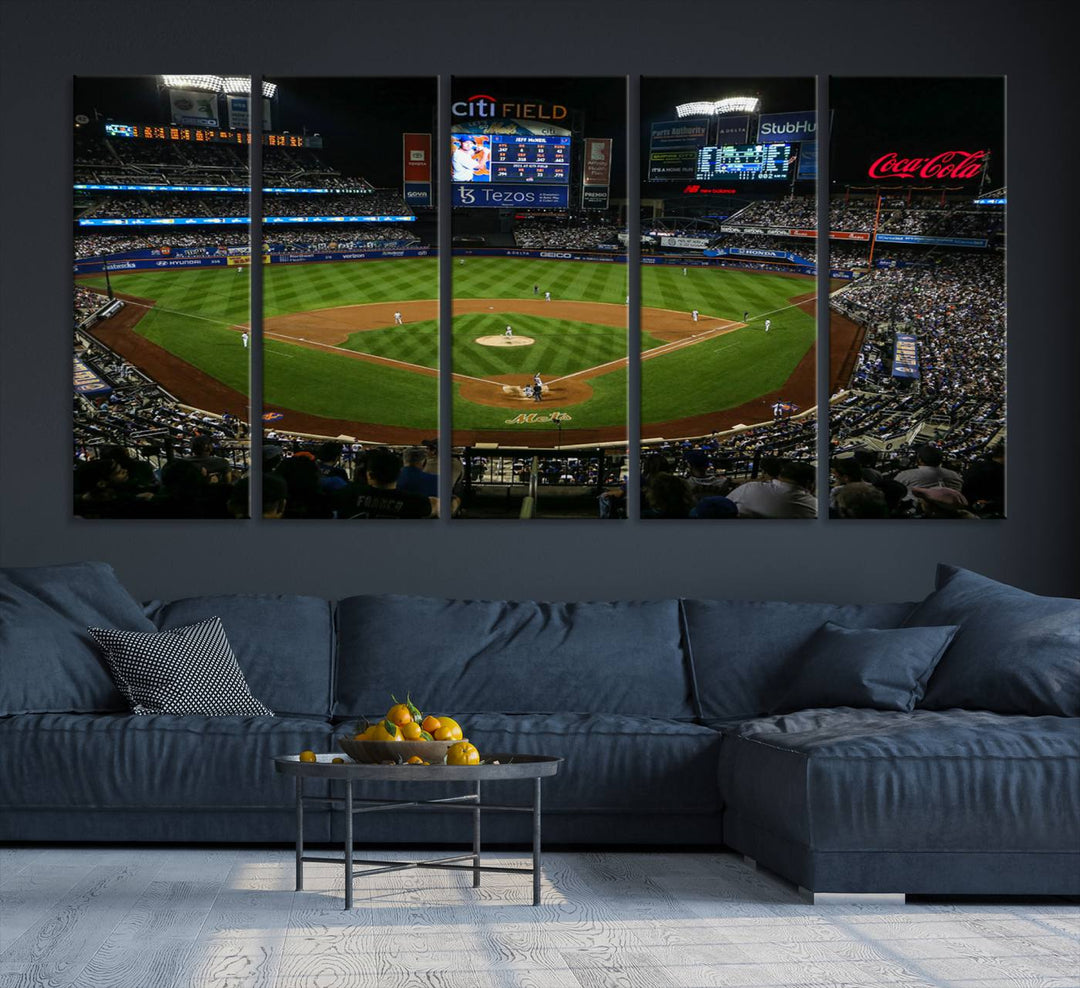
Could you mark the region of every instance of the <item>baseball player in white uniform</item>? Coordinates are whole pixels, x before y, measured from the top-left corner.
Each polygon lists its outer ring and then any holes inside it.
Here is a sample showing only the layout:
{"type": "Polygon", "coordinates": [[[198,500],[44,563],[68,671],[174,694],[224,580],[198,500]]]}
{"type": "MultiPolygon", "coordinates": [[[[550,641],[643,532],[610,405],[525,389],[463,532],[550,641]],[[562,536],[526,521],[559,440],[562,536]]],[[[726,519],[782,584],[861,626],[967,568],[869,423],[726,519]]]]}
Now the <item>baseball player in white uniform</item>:
{"type": "Polygon", "coordinates": [[[513,337],[513,333],[512,326],[508,324],[505,329],[505,333],[504,334],[505,338],[510,339],[513,337]]]}
{"type": "Polygon", "coordinates": [[[769,332],[771,324],[771,320],[767,318],[765,321],[764,331],[767,333],[769,332]]]}
{"type": "Polygon", "coordinates": [[[241,333],[242,344],[245,349],[249,347],[249,335],[246,331],[241,333]]]}
{"type": "Polygon", "coordinates": [[[692,320],[695,323],[699,321],[699,310],[693,309],[691,314],[692,320]]]}
{"type": "Polygon", "coordinates": [[[403,325],[403,321],[402,314],[399,310],[394,313],[394,320],[396,325],[403,325]]]}

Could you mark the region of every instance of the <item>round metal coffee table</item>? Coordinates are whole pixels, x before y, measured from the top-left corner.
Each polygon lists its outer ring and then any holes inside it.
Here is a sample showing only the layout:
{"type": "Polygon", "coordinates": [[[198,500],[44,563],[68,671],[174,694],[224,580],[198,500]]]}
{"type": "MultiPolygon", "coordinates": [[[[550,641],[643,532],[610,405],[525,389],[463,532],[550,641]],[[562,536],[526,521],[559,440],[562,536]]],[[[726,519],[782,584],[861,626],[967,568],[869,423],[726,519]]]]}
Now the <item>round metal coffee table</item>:
{"type": "Polygon", "coordinates": [[[556,774],[563,759],[555,757],[506,754],[486,754],[486,764],[471,766],[370,765],[352,762],[334,763],[330,760],[341,755],[319,753],[317,762],[301,762],[297,755],[275,757],[275,770],[296,777],[296,890],[303,890],[303,862],[333,863],[345,866],[345,910],[353,907],[353,879],[412,868],[473,871],[473,887],[479,887],[482,872],[532,874],[534,907],[540,904],[541,866],[541,780],[556,774]],[[419,861],[356,859],[353,854],[353,819],[356,814],[421,806],[473,814],[473,852],[419,861]],[[532,813],[532,868],[481,866],[480,818],[483,811],[532,813]],[[304,854],[303,819],[305,804],[343,808],[345,829],[343,858],[304,854]],[[353,797],[354,782],[469,782],[472,791],[462,795],[430,800],[381,800],[353,797]],[[532,806],[480,803],[481,783],[533,779],[532,806]],[[304,795],[304,779],[343,780],[344,797],[317,797],[304,795]],[[367,866],[355,872],[354,865],[367,866]]]}

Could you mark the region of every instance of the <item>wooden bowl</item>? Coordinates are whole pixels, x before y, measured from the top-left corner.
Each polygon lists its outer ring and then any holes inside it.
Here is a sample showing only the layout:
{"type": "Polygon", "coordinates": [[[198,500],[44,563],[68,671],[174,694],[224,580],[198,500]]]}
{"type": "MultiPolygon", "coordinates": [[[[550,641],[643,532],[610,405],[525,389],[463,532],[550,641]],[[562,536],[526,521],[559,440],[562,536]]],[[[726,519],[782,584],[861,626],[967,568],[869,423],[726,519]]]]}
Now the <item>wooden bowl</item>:
{"type": "Polygon", "coordinates": [[[396,763],[406,762],[410,757],[417,756],[433,765],[443,764],[449,747],[458,742],[452,741],[426,741],[422,740],[380,741],[369,740],[361,741],[350,738],[340,737],[337,742],[342,751],[356,762],[366,764],[378,764],[388,761],[396,763]]]}

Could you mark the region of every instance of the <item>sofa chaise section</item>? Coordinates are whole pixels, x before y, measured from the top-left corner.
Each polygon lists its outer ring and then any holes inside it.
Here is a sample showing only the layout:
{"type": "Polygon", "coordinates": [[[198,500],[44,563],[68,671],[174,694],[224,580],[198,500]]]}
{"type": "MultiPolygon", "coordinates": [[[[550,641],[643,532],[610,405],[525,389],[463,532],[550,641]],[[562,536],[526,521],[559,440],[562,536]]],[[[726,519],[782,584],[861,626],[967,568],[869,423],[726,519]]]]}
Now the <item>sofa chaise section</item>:
{"type": "Polygon", "coordinates": [[[727,730],[721,746],[719,776],[724,802],[724,843],[815,892],[899,892],[915,894],[1075,894],[1080,885],[1080,719],[1056,717],[1024,717],[965,710],[899,712],[838,708],[756,719],[727,730]]]}

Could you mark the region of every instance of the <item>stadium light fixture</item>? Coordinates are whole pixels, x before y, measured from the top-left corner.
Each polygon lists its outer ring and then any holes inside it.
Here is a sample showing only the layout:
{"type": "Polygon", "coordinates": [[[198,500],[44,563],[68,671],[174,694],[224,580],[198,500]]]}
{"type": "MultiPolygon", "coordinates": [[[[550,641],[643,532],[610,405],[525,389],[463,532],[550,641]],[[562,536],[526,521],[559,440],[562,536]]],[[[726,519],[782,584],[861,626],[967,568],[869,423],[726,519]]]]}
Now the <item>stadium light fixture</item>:
{"type": "Polygon", "coordinates": [[[277,88],[277,84],[262,80],[262,95],[266,98],[273,98],[276,94],[277,88]]]}
{"type": "Polygon", "coordinates": [[[250,77],[246,76],[241,77],[223,77],[221,81],[222,85],[222,92],[229,95],[250,93],[251,83],[250,77]]]}
{"type": "Polygon", "coordinates": [[[760,108],[760,100],[755,97],[733,97],[715,101],[698,101],[677,105],[676,111],[679,118],[691,116],[711,116],[732,113],[757,113],[760,108]]]}
{"type": "Polygon", "coordinates": [[[216,92],[221,92],[223,81],[220,76],[206,75],[161,75],[162,83],[167,87],[174,87],[198,90],[206,90],[216,92]]]}

